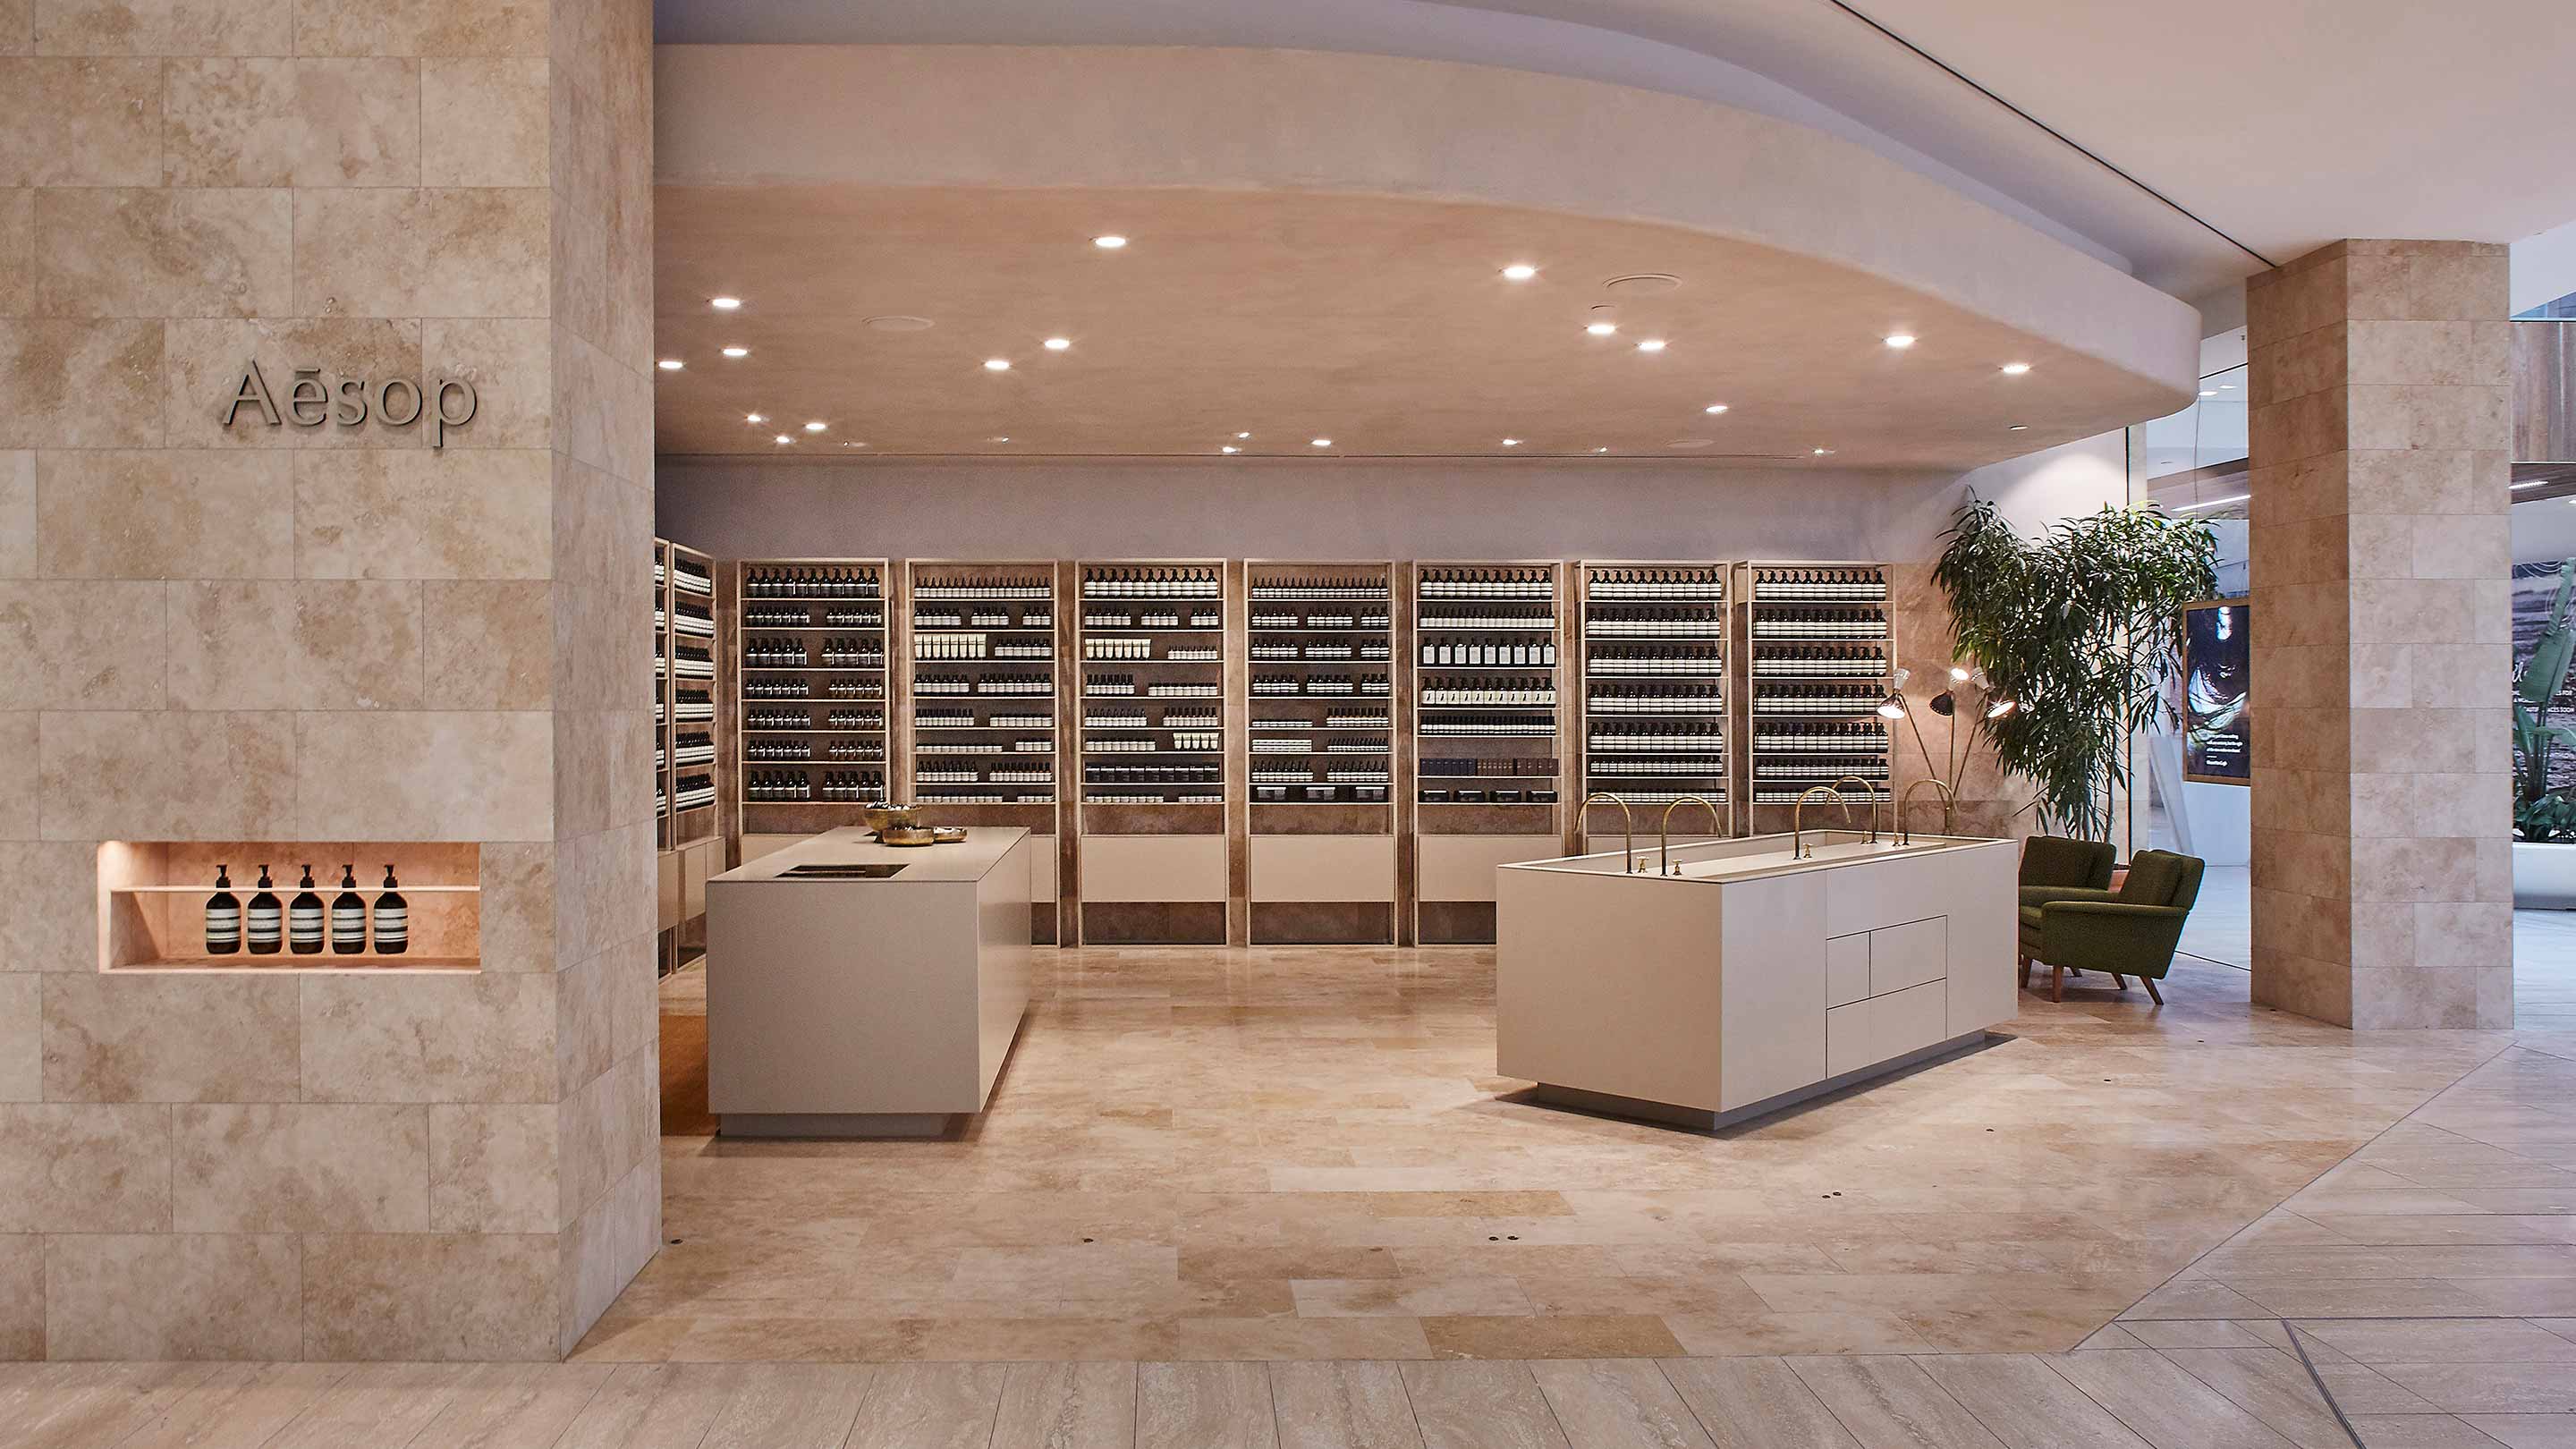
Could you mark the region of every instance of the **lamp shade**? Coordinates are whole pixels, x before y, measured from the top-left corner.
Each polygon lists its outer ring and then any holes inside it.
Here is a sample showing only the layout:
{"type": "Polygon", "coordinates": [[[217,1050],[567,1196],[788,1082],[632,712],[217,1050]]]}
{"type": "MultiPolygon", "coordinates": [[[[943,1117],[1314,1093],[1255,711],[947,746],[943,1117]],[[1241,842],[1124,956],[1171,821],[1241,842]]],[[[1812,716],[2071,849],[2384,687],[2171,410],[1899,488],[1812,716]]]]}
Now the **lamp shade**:
{"type": "Polygon", "coordinates": [[[1908,712],[1908,704],[1901,692],[1893,692],[1878,704],[1875,712],[1881,717],[1892,720],[1903,718],[1908,712]]]}

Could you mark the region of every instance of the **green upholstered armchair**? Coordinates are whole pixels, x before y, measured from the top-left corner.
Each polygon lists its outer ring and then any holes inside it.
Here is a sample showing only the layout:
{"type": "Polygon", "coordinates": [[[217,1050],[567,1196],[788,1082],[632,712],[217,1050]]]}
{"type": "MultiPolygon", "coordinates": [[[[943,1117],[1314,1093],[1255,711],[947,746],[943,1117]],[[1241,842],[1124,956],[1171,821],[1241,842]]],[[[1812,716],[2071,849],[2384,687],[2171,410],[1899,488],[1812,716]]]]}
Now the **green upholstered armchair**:
{"type": "Polygon", "coordinates": [[[2118,989],[2127,989],[2127,976],[2136,975],[2159,1006],[2163,1001],[2154,983],[2165,976],[2204,875],[2205,861],[2161,850],[2138,852],[2119,891],[2060,891],[2037,901],[2025,890],[2020,908],[2019,949],[2023,985],[2034,961],[2052,966],[2051,1001],[2063,1001],[2063,973],[2069,969],[2101,971],[2112,976],[2118,989]]]}
{"type": "Polygon", "coordinates": [[[2042,835],[2025,840],[2019,869],[2020,903],[2029,905],[2070,894],[2107,893],[2114,867],[2115,847],[2108,841],[2091,841],[2042,835]]]}

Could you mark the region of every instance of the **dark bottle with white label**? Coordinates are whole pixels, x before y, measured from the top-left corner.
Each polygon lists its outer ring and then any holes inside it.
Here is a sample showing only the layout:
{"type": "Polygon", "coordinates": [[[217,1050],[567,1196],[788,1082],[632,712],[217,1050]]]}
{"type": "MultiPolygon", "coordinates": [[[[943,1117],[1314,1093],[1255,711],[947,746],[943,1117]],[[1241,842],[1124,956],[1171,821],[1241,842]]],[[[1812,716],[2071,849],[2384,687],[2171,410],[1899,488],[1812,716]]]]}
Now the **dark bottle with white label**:
{"type": "Polygon", "coordinates": [[[407,901],[396,889],[398,884],[393,865],[389,863],[385,868],[384,890],[374,902],[374,925],[375,947],[378,954],[392,955],[405,953],[408,942],[407,901]]]}
{"type": "Polygon", "coordinates": [[[287,933],[290,951],[294,954],[318,954],[323,950],[325,930],[324,905],[314,886],[310,863],[303,867],[299,891],[289,904],[287,933]]]}
{"type": "Polygon", "coordinates": [[[246,925],[247,949],[252,954],[277,954],[283,945],[281,903],[271,891],[272,882],[268,867],[263,864],[260,868],[256,892],[249,902],[246,925]]]}
{"type": "Polygon", "coordinates": [[[241,949],[242,917],[240,901],[232,892],[226,865],[219,864],[216,891],[206,902],[204,925],[205,948],[208,954],[233,954],[241,949]]]}
{"type": "Polygon", "coordinates": [[[335,954],[351,955],[363,953],[366,943],[366,911],[364,899],[356,893],[353,864],[344,863],[342,887],[331,903],[329,922],[330,946],[335,954]]]}

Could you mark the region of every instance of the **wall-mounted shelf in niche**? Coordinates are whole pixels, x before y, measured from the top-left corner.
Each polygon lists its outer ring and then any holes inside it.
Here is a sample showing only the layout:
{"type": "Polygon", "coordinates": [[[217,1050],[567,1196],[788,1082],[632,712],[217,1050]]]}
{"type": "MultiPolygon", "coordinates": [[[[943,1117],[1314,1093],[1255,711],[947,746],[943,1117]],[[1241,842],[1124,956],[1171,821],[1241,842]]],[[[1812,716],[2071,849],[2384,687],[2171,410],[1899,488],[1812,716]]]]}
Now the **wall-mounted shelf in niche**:
{"type": "Polygon", "coordinates": [[[318,841],[236,842],[107,842],[98,850],[99,958],[102,971],[208,971],[413,973],[481,970],[480,847],[463,843],[318,841]],[[302,884],[307,865],[312,870],[310,894],[302,884]]]}

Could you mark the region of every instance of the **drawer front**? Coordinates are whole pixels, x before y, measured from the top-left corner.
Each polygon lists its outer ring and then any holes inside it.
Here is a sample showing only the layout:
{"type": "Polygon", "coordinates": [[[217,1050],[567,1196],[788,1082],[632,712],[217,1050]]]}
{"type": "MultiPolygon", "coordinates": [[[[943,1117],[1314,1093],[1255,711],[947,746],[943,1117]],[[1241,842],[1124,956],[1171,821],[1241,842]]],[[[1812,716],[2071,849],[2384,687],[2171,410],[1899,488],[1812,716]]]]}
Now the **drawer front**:
{"type": "Polygon", "coordinates": [[[1871,1053],[1870,1002],[1859,1002],[1833,1008],[1825,1012],[1825,1073],[1829,1078],[1869,1065],[1875,1059],[1871,1053]]]}
{"type": "Polygon", "coordinates": [[[1935,1044],[1947,1038],[1946,982],[1933,981],[1861,1003],[1869,1014],[1867,1062],[1875,1063],[1935,1044]]]}
{"type": "Polygon", "coordinates": [[[1871,941],[1868,932],[1827,939],[1826,944],[1826,1002],[1829,1007],[1838,1007],[1861,1000],[1872,994],[1871,941]]]}
{"type": "Polygon", "coordinates": [[[680,851],[668,851],[657,854],[657,930],[669,930],[681,922],[680,851]]]}
{"type": "Polygon", "coordinates": [[[1868,995],[1881,996],[1947,977],[1947,917],[1934,918],[1875,930],[1868,933],[1868,995]]]}

